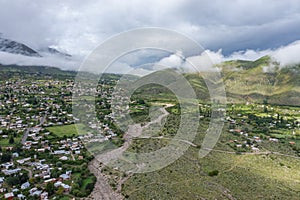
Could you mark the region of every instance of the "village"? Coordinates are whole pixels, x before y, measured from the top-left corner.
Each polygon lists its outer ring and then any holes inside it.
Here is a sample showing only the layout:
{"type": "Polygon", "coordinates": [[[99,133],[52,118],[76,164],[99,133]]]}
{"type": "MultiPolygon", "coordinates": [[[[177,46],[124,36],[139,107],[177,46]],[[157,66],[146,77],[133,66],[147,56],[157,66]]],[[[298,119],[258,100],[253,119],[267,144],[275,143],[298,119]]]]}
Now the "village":
{"type": "MultiPolygon", "coordinates": [[[[48,199],[55,196],[80,197],[87,196],[93,189],[96,177],[90,173],[87,167],[87,163],[93,159],[93,156],[89,153],[85,147],[86,143],[103,141],[107,141],[116,135],[112,129],[107,124],[90,121],[88,125],[84,131],[85,135],[78,135],[77,131],[74,124],[79,120],[74,117],[72,113],[71,95],[73,83],[71,80],[57,81],[51,80],[53,79],[32,81],[29,78],[21,80],[14,79],[1,83],[0,94],[0,140],[1,154],[0,197],[6,199],[48,199]],[[59,130],[63,130],[62,134],[59,130]]],[[[108,98],[107,92],[103,92],[102,98],[108,98]]],[[[107,122],[109,115],[104,117],[107,122]]]]}
{"type": "MultiPolygon", "coordinates": [[[[88,196],[93,190],[96,178],[88,169],[87,165],[93,158],[89,146],[101,143],[111,142],[118,146],[122,146],[123,131],[118,129],[115,125],[118,110],[125,112],[145,110],[145,101],[134,101],[134,108],[122,108],[122,101],[128,100],[119,95],[113,113],[110,107],[113,88],[117,81],[108,81],[102,84],[97,92],[97,118],[93,118],[89,115],[78,117],[73,116],[72,109],[72,96],[74,81],[70,79],[61,80],[52,78],[38,79],[31,80],[31,76],[22,79],[12,78],[1,82],[0,91],[0,153],[1,157],[0,190],[0,197],[6,199],[49,199],[56,197],[69,199],[88,196]]],[[[266,152],[276,152],[279,146],[285,145],[292,151],[291,155],[300,156],[300,109],[296,107],[273,106],[266,104],[247,103],[246,104],[230,105],[227,109],[227,115],[224,119],[225,125],[225,132],[221,142],[227,145],[230,149],[238,154],[249,152],[253,153],[266,152]]],[[[209,119],[209,105],[199,104],[203,119],[209,119]]],[[[88,110],[92,107],[88,104],[83,109],[88,110]]]]}
{"type": "Polygon", "coordinates": [[[273,106],[265,104],[251,104],[248,102],[244,105],[231,105],[231,109],[228,110],[228,115],[226,119],[227,125],[227,130],[234,139],[231,139],[226,143],[238,153],[248,152],[261,153],[271,153],[276,151],[278,146],[286,146],[293,150],[288,153],[300,155],[299,147],[300,125],[300,112],[299,108],[295,107],[294,108],[281,106],[273,106]]]}

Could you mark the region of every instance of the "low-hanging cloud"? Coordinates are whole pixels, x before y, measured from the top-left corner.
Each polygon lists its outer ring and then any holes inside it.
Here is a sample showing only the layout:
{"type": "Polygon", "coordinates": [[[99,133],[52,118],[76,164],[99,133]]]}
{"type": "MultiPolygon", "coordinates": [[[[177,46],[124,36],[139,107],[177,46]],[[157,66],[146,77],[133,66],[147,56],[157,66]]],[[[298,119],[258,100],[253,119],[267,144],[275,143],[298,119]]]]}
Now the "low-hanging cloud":
{"type": "Polygon", "coordinates": [[[279,62],[281,67],[289,65],[298,64],[300,63],[300,58],[299,54],[300,50],[300,40],[296,41],[291,43],[285,46],[282,46],[278,48],[274,49],[268,49],[260,51],[261,50],[253,50],[249,49],[245,51],[241,51],[232,53],[231,55],[227,56],[222,55],[221,51],[218,51],[220,52],[216,54],[216,52],[213,54],[217,55],[217,59],[214,60],[217,62],[221,60],[223,61],[228,60],[255,60],[267,55],[271,57],[275,61],[279,62]]]}
{"type": "Polygon", "coordinates": [[[17,54],[13,54],[4,52],[0,52],[0,63],[6,65],[10,65],[14,64],[24,66],[47,66],[58,67],[64,70],[77,70],[80,64],[80,61],[75,59],[67,59],[60,56],[56,56],[52,55],[41,57],[31,57],[17,54]]]}

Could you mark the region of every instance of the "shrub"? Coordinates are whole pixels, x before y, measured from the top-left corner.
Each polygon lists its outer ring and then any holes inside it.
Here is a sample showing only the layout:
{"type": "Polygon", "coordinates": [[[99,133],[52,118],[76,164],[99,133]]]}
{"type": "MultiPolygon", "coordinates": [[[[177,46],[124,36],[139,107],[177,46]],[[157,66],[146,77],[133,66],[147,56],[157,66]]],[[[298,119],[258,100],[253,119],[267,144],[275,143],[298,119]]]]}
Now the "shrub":
{"type": "Polygon", "coordinates": [[[216,176],[220,173],[219,172],[218,170],[215,170],[211,171],[207,174],[210,176],[216,176]]]}

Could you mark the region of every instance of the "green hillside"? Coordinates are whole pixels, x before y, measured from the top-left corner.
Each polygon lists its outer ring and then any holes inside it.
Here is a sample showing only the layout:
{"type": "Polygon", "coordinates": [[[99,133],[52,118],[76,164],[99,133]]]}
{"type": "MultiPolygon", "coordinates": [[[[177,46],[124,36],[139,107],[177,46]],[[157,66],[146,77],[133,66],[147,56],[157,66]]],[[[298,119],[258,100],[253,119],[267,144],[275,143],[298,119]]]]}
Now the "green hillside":
{"type": "MultiPolygon", "coordinates": [[[[217,67],[221,70],[222,78],[225,87],[228,103],[234,103],[251,102],[260,103],[267,102],[272,104],[287,105],[291,105],[300,106],[300,65],[291,66],[280,68],[278,63],[272,61],[270,57],[266,56],[254,61],[245,61],[241,60],[227,61],[220,64],[217,67]]],[[[199,100],[205,102],[210,101],[209,92],[203,77],[209,76],[209,72],[204,73],[195,73],[183,74],[193,88],[199,100]]],[[[149,100],[167,100],[174,99],[171,91],[168,90],[164,87],[153,84],[144,86],[136,91],[139,96],[149,100]]],[[[163,71],[154,73],[148,76],[151,77],[164,78],[163,71]]],[[[175,81],[176,78],[175,71],[169,70],[167,74],[173,77],[175,81]]],[[[177,90],[183,91],[180,84],[176,84],[177,90]]],[[[172,86],[172,82],[165,82],[166,87],[172,86]]],[[[143,79],[147,81],[147,76],[143,79]]],[[[206,80],[207,81],[214,81],[212,80],[206,80]]]]}
{"type": "MultiPolygon", "coordinates": [[[[270,57],[266,56],[254,61],[241,61],[243,60],[229,61],[225,62],[217,66],[222,70],[223,82],[225,86],[228,102],[237,103],[249,101],[261,103],[266,101],[273,104],[294,105],[300,105],[300,65],[291,66],[283,68],[279,67],[278,63],[272,62],[270,57]]],[[[205,86],[204,82],[203,82],[200,74],[197,79],[196,74],[188,74],[186,77],[195,89],[197,94],[203,94],[205,86]]],[[[198,97],[203,99],[203,95],[198,97]]]]}

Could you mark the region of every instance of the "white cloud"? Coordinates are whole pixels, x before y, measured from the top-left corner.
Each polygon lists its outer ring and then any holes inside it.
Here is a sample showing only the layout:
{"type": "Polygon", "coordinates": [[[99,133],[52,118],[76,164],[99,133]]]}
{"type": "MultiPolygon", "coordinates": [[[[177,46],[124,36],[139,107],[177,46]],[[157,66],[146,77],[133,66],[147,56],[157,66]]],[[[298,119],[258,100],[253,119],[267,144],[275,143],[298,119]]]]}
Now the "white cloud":
{"type": "Polygon", "coordinates": [[[249,49],[245,51],[234,52],[229,56],[226,57],[220,54],[219,56],[223,56],[223,60],[255,60],[267,55],[271,56],[273,59],[279,62],[281,66],[296,64],[300,63],[300,40],[293,42],[285,46],[282,46],[276,49],[268,49],[260,51],[258,50],[253,50],[249,49]]]}
{"type": "MultiPolygon", "coordinates": [[[[212,65],[218,64],[224,61],[233,60],[251,60],[253,61],[267,55],[271,56],[274,60],[279,62],[281,66],[290,65],[300,63],[300,58],[299,54],[300,50],[300,40],[299,40],[285,46],[282,46],[276,49],[269,49],[261,51],[257,51],[249,49],[244,51],[233,52],[232,54],[227,56],[223,55],[221,49],[217,51],[206,50],[199,55],[186,58],[183,58],[180,52],[173,54],[166,53],[165,51],[161,51],[149,50],[151,51],[142,50],[126,54],[118,59],[108,68],[107,72],[123,74],[125,73],[129,73],[142,76],[142,75],[146,75],[154,71],[161,70],[168,68],[179,68],[184,71],[194,72],[195,71],[205,71],[215,69],[212,65]],[[194,66],[191,65],[192,62],[194,66]]],[[[5,64],[32,65],[54,66],[64,69],[78,70],[81,60],[71,57],[73,58],[68,58],[47,54],[43,54],[44,57],[31,57],[20,55],[12,54],[4,52],[0,52],[0,63],[5,64]]],[[[97,68],[96,64],[92,62],[91,67],[92,71],[97,68]]]]}
{"type": "Polygon", "coordinates": [[[300,38],[300,31],[299,27],[300,19],[300,2],[296,0],[276,1],[272,0],[232,1],[217,0],[212,3],[208,0],[163,0],[148,0],[142,1],[138,0],[120,1],[116,0],[106,1],[89,0],[85,1],[75,0],[48,0],[41,2],[37,1],[19,0],[14,1],[2,0],[0,4],[0,25],[5,37],[17,40],[37,49],[50,45],[55,45],[73,55],[86,55],[102,42],[113,35],[133,28],[154,26],[172,29],[188,35],[204,46],[215,51],[221,48],[225,54],[249,48],[254,49],[264,49],[278,47],[300,38]]]}
{"type": "Polygon", "coordinates": [[[106,73],[110,73],[125,74],[130,74],[140,76],[144,76],[153,72],[153,71],[148,70],[141,68],[135,68],[130,66],[129,64],[121,62],[116,61],[105,70],[106,73]]]}
{"type": "Polygon", "coordinates": [[[153,70],[161,70],[169,68],[176,68],[180,67],[183,63],[183,59],[181,57],[181,52],[177,52],[176,54],[171,54],[170,56],[163,58],[158,62],[153,65],[153,70]]]}
{"type": "Polygon", "coordinates": [[[281,47],[270,53],[272,57],[273,57],[283,65],[288,65],[300,63],[300,40],[298,40],[286,46],[281,47]]]}
{"type": "Polygon", "coordinates": [[[0,52],[0,63],[2,64],[9,65],[13,64],[22,65],[32,65],[49,66],[58,67],[62,69],[69,70],[77,70],[79,65],[79,60],[70,59],[64,58],[60,56],[51,56],[49,55],[45,57],[32,57],[14,54],[4,52],[0,52]]]}

